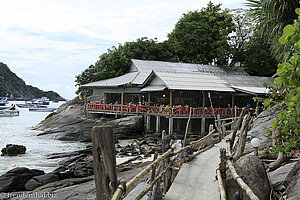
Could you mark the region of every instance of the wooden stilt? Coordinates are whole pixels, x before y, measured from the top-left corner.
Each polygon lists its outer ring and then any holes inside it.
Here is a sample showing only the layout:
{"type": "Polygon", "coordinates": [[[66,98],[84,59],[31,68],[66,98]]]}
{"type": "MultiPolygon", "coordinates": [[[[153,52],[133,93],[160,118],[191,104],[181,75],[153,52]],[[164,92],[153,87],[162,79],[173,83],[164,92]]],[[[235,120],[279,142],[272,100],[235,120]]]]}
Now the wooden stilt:
{"type": "Polygon", "coordinates": [[[205,92],[202,92],[202,114],[204,117],[205,113],[205,92]]]}
{"type": "Polygon", "coordinates": [[[173,103],[172,99],[173,97],[173,93],[171,89],[170,92],[170,107],[172,108],[173,107],[173,103]]]}
{"type": "Polygon", "coordinates": [[[123,112],[124,98],[124,94],[122,91],[121,96],[121,117],[123,117],[123,112]]]}
{"type": "Polygon", "coordinates": [[[112,127],[106,126],[97,126],[92,129],[93,156],[96,191],[96,200],[110,200],[114,192],[110,189],[109,185],[112,185],[116,187],[117,182],[116,163],[114,141],[114,136],[113,132],[112,127]]]}

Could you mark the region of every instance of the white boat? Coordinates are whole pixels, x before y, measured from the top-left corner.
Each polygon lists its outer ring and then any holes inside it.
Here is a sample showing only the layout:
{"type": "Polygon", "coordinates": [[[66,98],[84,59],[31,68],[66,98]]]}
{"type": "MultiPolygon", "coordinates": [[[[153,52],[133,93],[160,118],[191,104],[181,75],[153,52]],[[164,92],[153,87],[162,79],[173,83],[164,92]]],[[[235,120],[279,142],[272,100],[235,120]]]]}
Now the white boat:
{"type": "Polygon", "coordinates": [[[6,106],[7,103],[8,105],[7,97],[0,97],[0,106],[6,106]]]}
{"type": "Polygon", "coordinates": [[[14,110],[7,109],[3,110],[0,110],[0,117],[6,117],[19,116],[19,111],[18,110],[14,110]]]}
{"type": "Polygon", "coordinates": [[[32,102],[33,104],[44,105],[49,105],[50,103],[50,102],[49,98],[45,97],[41,97],[43,98],[33,99],[32,102]]]}
{"type": "Polygon", "coordinates": [[[42,107],[31,107],[30,106],[29,111],[40,112],[53,112],[58,108],[54,108],[42,107]]]}
{"type": "Polygon", "coordinates": [[[18,107],[23,108],[28,108],[33,107],[36,105],[31,103],[26,103],[24,104],[16,104],[18,107]]]}

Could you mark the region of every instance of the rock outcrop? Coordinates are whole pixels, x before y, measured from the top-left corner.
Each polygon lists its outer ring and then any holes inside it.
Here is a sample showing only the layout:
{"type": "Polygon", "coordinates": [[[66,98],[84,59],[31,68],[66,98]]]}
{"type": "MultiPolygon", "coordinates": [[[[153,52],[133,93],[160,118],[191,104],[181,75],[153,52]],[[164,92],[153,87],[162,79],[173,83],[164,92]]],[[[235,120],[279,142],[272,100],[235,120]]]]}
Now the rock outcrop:
{"type": "Polygon", "coordinates": [[[100,117],[100,115],[95,114],[91,114],[87,117],[84,116],[83,101],[76,98],[67,102],[59,107],[55,113],[52,113],[44,120],[36,126],[35,125],[34,129],[44,131],[40,135],[50,135],[55,138],[61,140],[91,141],[91,131],[93,126],[109,125],[113,127],[113,130],[117,138],[133,138],[137,135],[140,135],[143,131],[143,120],[142,116],[132,116],[120,119],[100,117]]]}
{"type": "MultiPolygon", "coordinates": [[[[267,174],[263,164],[258,158],[257,156],[252,155],[248,155],[242,157],[234,163],[234,166],[237,172],[244,180],[252,190],[256,196],[260,199],[269,199],[269,197],[271,190],[267,174]]],[[[238,185],[229,172],[227,170],[227,186],[226,184],[227,190],[227,195],[228,199],[235,199],[234,197],[235,193],[239,191],[238,186],[238,185]]],[[[240,189],[240,192],[243,192],[243,199],[249,199],[247,195],[247,194],[244,193],[242,189],[240,189]]]]}
{"type": "Polygon", "coordinates": [[[5,174],[1,176],[0,177],[0,192],[5,192],[22,191],[26,190],[25,185],[27,182],[29,180],[35,176],[43,175],[44,173],[43,171],[35,169],[30,169],[23,167],[19,167],[21,168],[15,168],[9,171],[5,174]]]}
{"type": "Polygon", "coordinates": [[[22,145],[8,144],[7,143],[6,147],[1,150],[2,153],[1,156],[15,156],[19,154],[24,154],[26,151],[26,147],[22,145]]]}
{"type": "Polygon", "coordinates": [[[35,189],[48,183],[54,182],[59,180],[59,175],[54,173],[47,173],[47,174],[36,176],[35,176],[26,183],[25,186],[26,190],[28,190],[30,191],[35,189]]]}

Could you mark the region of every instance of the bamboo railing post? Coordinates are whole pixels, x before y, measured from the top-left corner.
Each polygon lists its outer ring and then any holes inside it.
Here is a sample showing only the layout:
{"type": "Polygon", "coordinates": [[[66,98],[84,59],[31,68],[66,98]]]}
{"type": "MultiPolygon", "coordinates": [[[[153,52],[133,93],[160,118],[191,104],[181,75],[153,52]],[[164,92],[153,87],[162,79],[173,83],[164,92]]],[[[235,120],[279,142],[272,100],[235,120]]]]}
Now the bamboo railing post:
{"type": "MultiPolygon", "coordinates": [[[[154,166],[152,170],[151,178],[150,181],[153,181],[155,177],[156,170],[156,166],[154,166]]],[[[156,160],[158,156],[158,152],[156,151],[154,154],[153,162],[154,161],[156,160]]]]}
{"type": "Polygon", "coordinates": [[[111,198],[114,192],[110,190],[109,186],[110,182],[115,187],[117,182],[116,163],[115,152],[114,135],[112,129],[112,127],[108,126],[97,126],[92,129],[93,154],[94,170],[95,177],[96,193],[96,200],[107,200],[111,198]]]}
{"type": "Polygon", "coordinates": [[[223,139],[225,137],[226,133],[226,124],[225,126],[226,122],[224,121],[222,121],[221,130],[222,128],[222,135],[221,139],[223,139]]]}
{"type": "Polygon", "coordinates": [[[239,118],[235,126],[235,128],[232,135],[230,142],[230,147],[229,151],[232,152],[232,148],[234,143],[237,131],[238,131],[243,118],[244,110],[245,109],[243,109],[240,114],[239,118]]]}
{"type": "MultiPolygon", "coordinates": [[[[171,170],[167,170],[167,171],[163,177],[163,194],[166,194],[171,184],[172,171],[171,170]]],[[[167,134],[165,130],[163,130],[162,133],[162,153],[165,153],[170,147],[170,138],[167,134]]],[[[167,157],[163,162],[163,165],[165,169],[169,164],[170,162],[170,157],[167,157]]]]}
{"type": "MultiPolygon", "coordinates": [[[[220,200],[226,200],[226,192],[224,184],[226,181],[227,180],[223,181],[220,169],[218,168],[216,172],[217,172],[217,177],[219,189],[220,195],[220,200]]],[[[217,167],[219,167],[218,165],[217,167]]]]}
{"type": "Polygon", "coordinates": [[[220,148],[220,162],[219,167],[222,177],[224,188],[226,188],[226,159],[225,161],[226,155],[226,149],[224,148],[220,148]]]}
{"type": "Polygon", "coordinates": [[[243,122],[242,127],[240,133],[239,139],[236,150],[233,155],[233,161],[235,161],[239,159],[242,155],[244,151],[246,140],[248,125],[251,119],[250,115],[248,114],[246,114],[244,119],[243,122]]]}

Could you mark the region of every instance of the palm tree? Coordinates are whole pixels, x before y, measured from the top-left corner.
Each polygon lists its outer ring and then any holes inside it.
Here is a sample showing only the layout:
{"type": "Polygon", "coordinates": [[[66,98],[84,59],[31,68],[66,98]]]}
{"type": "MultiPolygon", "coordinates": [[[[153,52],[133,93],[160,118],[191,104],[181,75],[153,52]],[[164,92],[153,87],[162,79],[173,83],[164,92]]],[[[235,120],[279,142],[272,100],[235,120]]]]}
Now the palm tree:
{"type": "Polygon", "coordinates": [[[293,23],[293,20],[299,16],[295,13],[295,9],[300,7],[299,0],[247,0],[246,6],[247,4],[251,8],[252,12],[259,22],[258,27],[258,33],[263,40],[271,44],[271,49],[273,53],[277,59],[281,59],[283,57],[284,47],[279,44],[278,40],[282,33],[283,28],[288,24],[293,23]]]}

